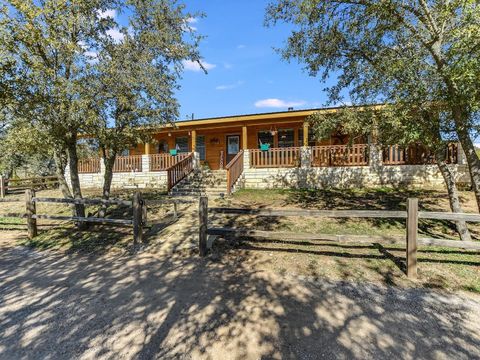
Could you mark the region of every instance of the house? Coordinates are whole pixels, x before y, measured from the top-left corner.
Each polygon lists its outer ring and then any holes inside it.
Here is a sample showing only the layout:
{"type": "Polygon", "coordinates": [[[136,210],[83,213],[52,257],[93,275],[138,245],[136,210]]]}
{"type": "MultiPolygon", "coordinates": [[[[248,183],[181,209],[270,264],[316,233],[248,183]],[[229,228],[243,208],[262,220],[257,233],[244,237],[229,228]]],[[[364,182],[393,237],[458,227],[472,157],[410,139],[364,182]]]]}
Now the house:
{"type": "MultiPolygon", "coordinates": [[[[333,113],[339,108],[317,109],[231,116],[184,121],[152,130],[152,142],[145,144],[139,144],[117,159],[114,169],[113,187],[166,187],[170,190],[195,169],[207,168],[225,179],[227,193],[240,186],[248,188],[293,187],[311,188],[357,186],[374,186],[407,184],[428,186],[443,184],[443,179],[430,154],[420,145],[403,149],[396,145],[380,148],[372,141],[372,137],[361,137],[350,140],[347,135],[336,133],[321,141],[316,141],[306,118],[316,112],[333,113]]],[[[101,159],[85,159],[79,165],[81,183],[85,187],[100,187],[103,179],[103,165],[101,159]]],[[[446,148],[448,161],[455,170],[458,182],[467,182],[468,177],[463,152],[457,143],[450,143],[446,148]]]]}

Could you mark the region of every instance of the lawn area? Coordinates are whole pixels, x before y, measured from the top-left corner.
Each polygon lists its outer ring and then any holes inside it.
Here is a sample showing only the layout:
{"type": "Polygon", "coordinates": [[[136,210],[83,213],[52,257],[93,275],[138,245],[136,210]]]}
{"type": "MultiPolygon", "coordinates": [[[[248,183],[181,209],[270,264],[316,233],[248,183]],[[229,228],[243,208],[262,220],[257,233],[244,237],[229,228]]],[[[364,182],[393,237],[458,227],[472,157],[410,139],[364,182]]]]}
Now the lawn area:
{"type": "MultiPolygon", "coordinates": [[[[436,211],[450,211],[448,199],[446,191],[435,189],[422,189],[412,190],[393,188],[373,188],[371,189],[334,189],[312,190],[285,190],[281,189],[261,190],[241,190],[237,192],[229,199],[219,202],[222,206],[265,208],[279,209],[286,208],[336,210],[343,209],[374,210],[406,210],[406,202],[409,197],[415,197],[419,199],[419,210],[436,211]]],[[[405,221],[401,219],[323,219],[297,217],[283,218],[268,218],[240,217],[235,220],[235,226],[242,226],[253,227],[264,230],[272,230],[329,234],[362,235],[405,235],[405,221]]],[[[454,223],[448,221],[428,220],[421,220],[419,224],[419,237],[430,237],[457,239],[454,223]]],[[[465,191],[460,193],[461,201],[465,212],[478,212],[473,192],[465,191]]],[[[480,240],[480,224],[470,223],[469,227],[474,239],[480,240]]]]}
{"type": "MultiPolygon", "coordinates": [[[[18,244],[44,250],[48,249],[69,252],[91,252],[124,251],[132,247],[132,231],[131,227],[96,225],[89,227],[88,231],[78,231],[72,222],[43,220],[37,220],[39,232],[37,237],[31,240],[23,239],[18,244]]],[[[17,217],[25,213],[25,205],[24,194],[7,195],[4,201],[0,201],[0,230],[26,230],[25,219],[17,217]]],[[[72,211],[69,205],[52,203],[37,203],[37,214],[70,216],[72,211]]],[[[107,218],[130,219],[132,215],[132,208],[117,205],[108,207],[107,218]]],[[[148,220],[152,223],[161,220],[170,209],[167,205],[153,205],[148,207],[148,220]]],[[[165,199],[165,192],[150,190],[141,192],[145,200],[165,199]]],[[[112,192],[112,198],[131,200],[134,190],[116,190],[112,192]]],[[[36,193],[38,197],[62,198],[62,195],[59,190],[46,190],[36,193]]],[[[99,198],[101,195],[100,191],[87,189],[83,192],[85,198],[99,198]]],[[[100,206],[90,206],[86,205],[85,209],[87,216],[95,216],[100,206]]]]}
{"type": "MultiPolygon", "coordinates": [[[[480,293],[480,251],[435,247],[420,247],[418,254],[419,279],[415,281],[408,280],[404,273],[405,245],[353,244],[343,244],[321,241],[303,240],[278,241],[245,239],[238,243],[220,240],[213,256],[217,261],[244,262],[259,271],[272,271],[286,275],[345,280],[377,282],[405,287],[417,286],[480,293]]],[[[229,199],[218,201],[216,205],[238,207],[331,209],[374,209],[405,210],[406,198],[418,197],[420,209],[435,211],[450,211],[446,191],[435,189],[411,190],[387,188],[380,189],[324,190],[313,191],[303,190],[240,190],[229,199]]],[[[263,230],[292,231],[298,233],[367,235],[405,235],[405,221],[392,219],[325,219],[297,217],[279,218],[250,216],[226,217],[214,220],[223,226],[263,230]]],[[[458,239],[454,225],[446,221],[423,221],[419,222],[419,237],[429,237],[458,239]]],[[[465,212],[476,212],[476,206],[473,192],[461,192],[461,199],[465,212]]],[[[470,223],[471,234],[477,241],[480,237],[480,226],[470,223]]]]}

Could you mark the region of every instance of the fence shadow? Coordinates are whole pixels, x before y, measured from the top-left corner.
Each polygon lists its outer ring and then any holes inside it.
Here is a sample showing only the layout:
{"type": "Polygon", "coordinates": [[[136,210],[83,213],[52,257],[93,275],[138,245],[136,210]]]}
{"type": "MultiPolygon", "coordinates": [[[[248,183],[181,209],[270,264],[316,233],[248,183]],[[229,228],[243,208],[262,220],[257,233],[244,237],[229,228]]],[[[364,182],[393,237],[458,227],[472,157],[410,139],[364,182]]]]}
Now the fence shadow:
{"type": "Polygon", "coordinates": [[[133,257],[108,258],[73,255],[64,257],[17,248],[0,252],[0,357],[5,359],[31,357],[69,358],[78,356],[111,358],[120,357],[172,359],[185,356],[195,358],[245,358],[374,357],[378,358],[395,357],[429,358],[431,354],[451,358],[471,358],[480,355],[479,326],[471,323],[471,307],[479,305],[458,298],[416,289],[404,290],[349,283],[309,282],[257,272],[240,259],[234,261],[202,259],[187,253],[159,258],[153,254],[144,253],[133,257]]]}

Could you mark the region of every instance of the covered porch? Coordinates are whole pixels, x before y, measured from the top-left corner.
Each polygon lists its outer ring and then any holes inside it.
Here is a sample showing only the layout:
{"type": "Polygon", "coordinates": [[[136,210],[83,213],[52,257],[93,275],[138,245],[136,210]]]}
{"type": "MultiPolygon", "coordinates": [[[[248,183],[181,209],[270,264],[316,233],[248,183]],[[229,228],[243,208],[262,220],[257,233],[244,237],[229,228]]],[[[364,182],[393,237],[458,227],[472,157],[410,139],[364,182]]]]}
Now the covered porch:
{"type": "MultiPolygon", "coordinates": [[[[372,140],[373,136],[352,138],[338,132],[325,139],[317,141],[307,120],[314,110],[205,119],[186,121],[152,131],[150,135],[150,141],[131,148],[117,158],[114,168],[114,186],[160,187],[164,186],[169,190],[195,168],[214,171],[223,170],[227,179],[226,193],[230,193],[242,179],[245,187],[301,186],[314,187],[339,185],[337,177],[341,176],[343,185],[374,184],[383,184],[390,181],[399,182],[414,180],[419,182],[440,181],[433,156],[419,144],[406,149],[395,145],[380,147],[372,140]],[[296,176],[296,181],[285,180],[296,176]],[[309,182],[303,182],[303,178],[310,178],[309,182]]],[[[104,171],[101,158],[80,160],[78,169],[85,181],[97,186],[104,171]]],[[[464,164],[463,153],[456,143],[449,143],[445,149],[448,164],[464,164]]]]}

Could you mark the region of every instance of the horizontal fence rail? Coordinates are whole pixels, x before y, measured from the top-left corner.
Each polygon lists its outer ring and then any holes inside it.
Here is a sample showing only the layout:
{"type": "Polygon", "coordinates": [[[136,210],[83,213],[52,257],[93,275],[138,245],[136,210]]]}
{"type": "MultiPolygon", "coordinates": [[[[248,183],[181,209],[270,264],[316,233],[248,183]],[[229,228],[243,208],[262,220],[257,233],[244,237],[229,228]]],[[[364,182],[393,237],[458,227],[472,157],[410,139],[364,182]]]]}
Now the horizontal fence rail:
{"type": "Polygon", "coordinates": [[[188,157],[191,153],[182,153],[175,156],[168,154],[152,154],[148,157],[150,157],[150,171],[164,171],[176,164],[180,161],[188,157]]]}
{"type": "Polygon", "coordinates": [[[186,158],[180,161],[176,164],[167,169],[167,187],[169,191],[177,184],[182,180],[190,173],[194,170],[193,160],[194,162],[193,153],[190,153],[186,158]]]}
{"type": "Polygon", "coordinates": [[[115,173],[126,172],[142,172],[142,155],[133,155],[131,156],[121,156],[116,158],[113,168],[113,172],[115,173]]]}
{"type": "Polygon", "coordinates": [[[272,148],[266,151],[264,151],[257,149],[250,150],[251,167],[256,168],[277,168],[300,167],[301,163],[301,148],[297,147],[287,147],[285,148],[272,148]]]}
{"type": "Polygon", "coordinates": [[[27,222],[28,236],[31,240],[37,236],[37,220],[41,219],[67,221],[71,221],[77,223],[89,223],[133,226],[133,231],[134,245],[143,240],[143,228],[146,218],[146,207],[140,192],[135,192],[132,201],[127,201],[116,199],[107,200],[103,199],[91,199],[47,198],[35,197],[35,190],[27,189],[25,193],[26,209],[25,217],[27,222]],[[122,205],[132,207],[133,211],[133,215],[131,219],[116,219],[78,215],[85,213],[84,205],[122,205]],[[70,204],[75,205],[77,216],[68,216],[41,214],[37,214],[36,207],[36,203],[51,203],[70,204]]]}
{"type": "Polygon", "coordinates": [[[231,194],[234,186],[242,174],[244,170],[244,161],[243,150],[241,150],[230,162],[226,167],[227,173],[227,195],[231,194]]]}
{"type": "Polygon", "coordinates": [[[83,174],[96,173],[100,173],[101,169],[101,164],[100,166],[101,159],[99,158],[90,158],[86,159],[82,159],[78,160],[78,173],[83,174]]]}
{"type": "Polygon", "coordinates": [[[57,176],[32,177],[30,178],[21,178],[7,179],[0,175],[0,197],[4,198],[6,194],[10,192],[14,192],[23,191],[29,189],[34,189],[38,190],[51,188],[55,188],[59,185],[59,181],[57,176]]]}
{"type": "Polygon", "coordinates": [[[220,207],[208,208],[208,198],[201,196],[199,204],[199,251],[201,256],[205,256],[207,252],[207,235],[228,236],[235,238],[253,238],[296,241],[306,241],[313,240],[347,242],[374,243],[406,243],[406,272],[408,277],[413,278],[417,277],[417,245],[432,246],[440,246],[465,249],[480,250],[480,242],[451,240],[446,239],[418,238],[418,221],[424,219],[475,222],[480,222],[480,214],[469,213],[436,212],[418,211],[418,199],[407,199],[407,211],[375,210],[329,210],[275,209],[229,208],[220,207]],[[298,216],[307,216],[323,218],[389,218],[406,219],[406,237],[396,236],[352,235],[308,234],[268,231],[257,230],[249,228],[208,228],[208,217],[209,213],[213,214],[265,216],[283,217],[298,216]]]}
{"type": "Polygon", "coordinates": [[[214,208],[209,208],[209,213],[226,214],[247,215],[266,216],[264,217],[273,216],[287,217],[296,216],[312,216],[330,218],[348,218],[352,217],[361,218],[407,218],[407,214],[405,211],[368,210],[314,210],[292,209],[281,209],[277,210],[273,209],[258,209],[236,208],[228,208],[216,207],[214,208]]]}
{"type": "Polygon", "coordinates": [[[43,198],[35,197],[31,200],[34,202],[62,203],[65,204],[73,204],[96,205],[117,205],[132,206],[134,202],[125,200],[113,199],[106,200],[104,199],[77,199],[71,198],[73,199],[63,198],[43,198]]]}
{"type": "Polygon", "coordinates": [[[311,161],[312,166],[317,167],[344,166],[364,166],[368,165],[369,157],[369,145],[365,144],[354,144],[350,146],[346,145],[318,146],[312,146],[311,161]]]}

